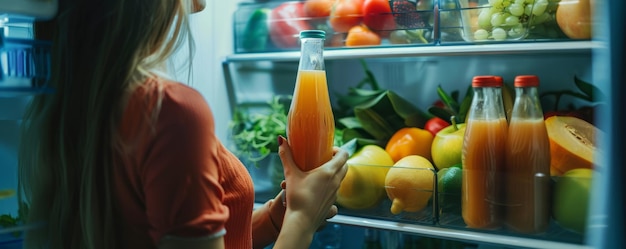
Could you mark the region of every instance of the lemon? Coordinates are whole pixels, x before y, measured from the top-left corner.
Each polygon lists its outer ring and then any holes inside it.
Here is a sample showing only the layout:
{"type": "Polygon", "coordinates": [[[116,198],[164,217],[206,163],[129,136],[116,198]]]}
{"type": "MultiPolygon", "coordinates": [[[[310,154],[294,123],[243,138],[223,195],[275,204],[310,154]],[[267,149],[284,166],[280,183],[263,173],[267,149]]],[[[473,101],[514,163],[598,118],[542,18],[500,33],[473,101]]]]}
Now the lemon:
{"type": "Polygon", "coordinates": [[[14,194],[15,196],[15,190],[11,189],[1,189],[0,192],[0,199],[8,198],[13,196],[14,194]]]}
{"type": "Polygon", "coordinates": [[[390,168],[394,164],[390,156],[383,148],[376,145],[366,145],[349,158],[347,162],[348,168],[346,175],[342,181],[337,192],[337,203],[343,207],[350,209],[364,209],[372,207],[378,204],[384,197],[384,185],[385,177],[390,168]]]}
{"type": "Polygon", "coordinates": [[[408,212],[416,212],[421,210],[426,207],[433,193],[434,178],[435,176],[434,167],[430,161],[423,156],[415,155],[409,155],[397,161],[387,174],[385,181],[385,189],[388,197],[392,202],[390,210],[392,214],[398,214],[403,211],[408,212]]]}

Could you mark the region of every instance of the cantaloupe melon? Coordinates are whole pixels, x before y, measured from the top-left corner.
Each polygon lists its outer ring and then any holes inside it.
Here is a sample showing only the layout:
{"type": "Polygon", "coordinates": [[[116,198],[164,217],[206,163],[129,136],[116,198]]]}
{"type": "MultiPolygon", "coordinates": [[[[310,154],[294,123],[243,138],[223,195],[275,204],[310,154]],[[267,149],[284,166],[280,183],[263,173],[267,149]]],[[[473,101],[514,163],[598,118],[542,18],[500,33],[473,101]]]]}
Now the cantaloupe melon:
{"type": "Polygon", "coordinates": [[[597,150],[596,145],[596,137],[601,131],[591,124],[579,118],[567,116],[551,116],[545,120],[547,130],[550,142],[551,160],[551,174],[554,176],[559,176],[572,169],[579,168],[593,168],[594,162],[594,157],[597,150]]]}

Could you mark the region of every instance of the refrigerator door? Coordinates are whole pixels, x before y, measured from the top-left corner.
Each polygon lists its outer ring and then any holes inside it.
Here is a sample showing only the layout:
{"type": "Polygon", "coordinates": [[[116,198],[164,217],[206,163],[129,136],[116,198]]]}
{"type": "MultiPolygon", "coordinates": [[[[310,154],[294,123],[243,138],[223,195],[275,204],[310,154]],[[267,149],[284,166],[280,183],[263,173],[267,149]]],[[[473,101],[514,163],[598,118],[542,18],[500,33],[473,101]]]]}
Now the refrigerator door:
{"type": "Polygon", "coordinates": [[[43,20],[52,18],[56,14],[58,6],[58,0],[18,0],[20,1],[12,0],[0,0],[0,13],[8,13],[25,16],[32,17],[43,20]]]}
{"type": "Polygon", "coordinates": [[[624,46],[626,42],[626,19],[622,13],[626,5],[622,0],[607,0],[605,1],[596,1],[595,16],[599,17],[594,30],[597,43],[601,45],[594,51],[593,67],[594,75],[594,80],[606,95],[606,108],[600,110],[598,119],[600,129],[606,131],[607,136],[600,139],[599,147],[604,149],[604,154],[596,158],[599,166],[594,178],[599,180],[593,182],[593,197],[591,201],[591,214],[588,218],[588,231],[586,239],[593,248],[626,248],[626,242],[624,237],[625,231],[624,203],[625,177],[624,165],[626,164],[623,153],[626,146],[626,134],[621,123],[625,115],[623,107],[626,103],[626,99],[624,98],[626,77],[624,69],[626,65],[626,50],[624,46]]]}

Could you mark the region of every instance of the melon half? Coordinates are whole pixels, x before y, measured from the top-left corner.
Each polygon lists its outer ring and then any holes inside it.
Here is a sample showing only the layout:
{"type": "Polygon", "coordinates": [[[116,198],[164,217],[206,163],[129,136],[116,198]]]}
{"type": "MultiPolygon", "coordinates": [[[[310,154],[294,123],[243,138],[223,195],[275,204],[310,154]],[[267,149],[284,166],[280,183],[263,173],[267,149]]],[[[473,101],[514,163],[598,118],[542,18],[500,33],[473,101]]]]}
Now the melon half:
{"type": "Polygon", "coordinates": [[[560,176],[571,169],[582,168],[593,168],[593,161],[596,150],[596,136],[600,131],[593,125],[579,118],[567,116],[551,116],[545,120],[546,127],[550,142],[551,170],[551,175],[556,176],[560,176]]]}

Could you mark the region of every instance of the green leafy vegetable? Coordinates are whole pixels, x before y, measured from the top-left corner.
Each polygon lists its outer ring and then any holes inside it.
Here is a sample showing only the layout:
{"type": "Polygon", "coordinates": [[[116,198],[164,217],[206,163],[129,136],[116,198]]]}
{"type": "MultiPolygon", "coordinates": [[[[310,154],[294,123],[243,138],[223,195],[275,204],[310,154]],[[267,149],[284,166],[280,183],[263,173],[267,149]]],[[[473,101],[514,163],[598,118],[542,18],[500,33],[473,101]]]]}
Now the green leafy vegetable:
{"type": "Polygon", "coordinates": [[[349,88],[347,94],[338,96],[338,106],[340,107],[333,110],[337,121],[337,127],[343,131],[341,138],[342,142],[345,143],[353,141],[358,147],[370,144],[375,144],[384,147],[387,141],[395,132],[401,128],[409,126],[414,127],[423,127],[425,123],[432,115],[422,111],[408,101],[392,91],[380,88],[377,81],[372,73],[367,66],[364,60],[360,60],[362,66],[365,72],[366,77],[362,80],[354,87],[349,88]]]}
{"type": "MultiPolygon", "coordinates": [[[[28,206],[25,202],[21,202],[19,206],[17,217],[10,214],[4,214],[0,215],[0,228],[8,228],[17,226],[22,225],[26,223],[26,218],[29,211],[29,207],[28,206]]],[[[17,237],[21,236],[21,232],[14,232],[11,234],[15,237],[17,237]]]]}
{"type": "Polygon", "coordinates": [[[267,103],[268,113],[262,113],[248,114],[248,108],[241,107],[236,110],[233,115],[233,119],[230,124],[231,136],[235,146],[234,152],[239,157],[255,164],[269,155],[270,153],[278,151],[277,135],[286,136],[287,119],[288,109],[285,107],[289,104],[283,102],[291,100],[291,96],[277,96],[267,103]]]}
{"type": "Polygon", "coordinates": [[[436,106],[432,106],[428,108],[429,113],[440,118],[449,122],[454,117],[456,123],[463,123],[468,112],[470,107],[473,95],[473,89],[470,84],[464,97],[459,104],[458,99],[459,95],[459,91],[454,91],[449,94],[440,86],[437,87],[437,92],[443,104],[443,107],[436,106]]]}
{"type": "Polygon", "coordinates": [[[595,86],[589,83],[582,80],[576,76],[574,76],[574,83],[579,91],[568,90],[548,91],[545,92],[540,95],[541,98],[548,96],[554,96],[555,100],[554,105],[554,110],[559,110],[560,99],[561,100],[563,96],[569,96],[585,101],[594,103],[602,101],[606,99],[605,95],[595,86]]]}

